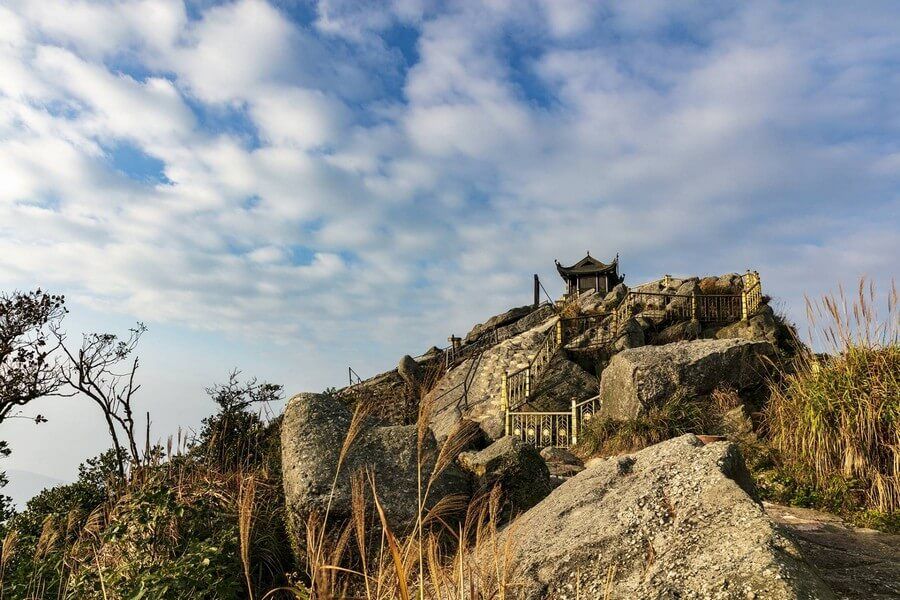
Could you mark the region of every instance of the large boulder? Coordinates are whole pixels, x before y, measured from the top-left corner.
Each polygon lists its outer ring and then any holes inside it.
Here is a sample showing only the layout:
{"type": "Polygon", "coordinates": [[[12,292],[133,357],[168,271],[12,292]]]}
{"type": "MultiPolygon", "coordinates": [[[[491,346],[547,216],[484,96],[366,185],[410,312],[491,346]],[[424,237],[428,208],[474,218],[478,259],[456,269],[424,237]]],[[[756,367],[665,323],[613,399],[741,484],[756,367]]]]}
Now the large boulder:
{"type": "MultiPolygon", "coordinates": [[[[400,532],[407,529],[415,522],[417,514],[418,458],[417,426],[380,426],[373,419],[362,422],[338,472],[338,463],[342,448],[350,432],[352,416],[349,410],[339,402],[322,394],[300,394],[290,400],[285,410],[281,432],[283,481],[287,514],[293,545],[298,556],[302,556],[307,518],[314,512],[323,516],[328,506],[330,523],[341,523],[351,517],[351,474],[366,469],[373,475],[381,503],[391,525],[400,532]]],[[[466,495],[470,492],[470,478],[454,465],[439,474],[431,487],[428,499],[428,507],[447,496],[466,495]]],[[[433,472],[437,456],[437,445],[430,431],[424,436],[422,473],[427,477],[433,472]]]]}
{"type": "Polygon", "coordinates": [[[543,304],[538,309],[531,312],[510,324],[498,328],[498,334],[504,339],[512,337],[537,326],[552,318],[557,314],[554,306],[547,304],[543,304]]]}
{"type": "Polygon", "coordinates": [[[481,451],[460,453],[459,462],[463,468],[473,474],[477,482],[479,493],[487,493],[496,485],[500,486],[508,511],[513,514],[529,509],[546,497],[553,489],[548,468],[541,456],[535,448],[512,436],[506,436],[481,451]]]}
{"type": "Polygon", "coordinates": [[[620,329],[613,346],[615,351],[619,352],[625,350],[640,347],[645,344],[645,336],[644,329],[637,319],[632,318],[625,322],[620,329]]]}
{"type": "Polygon", "coordinates": [[[739,392],[760,384],[764,379],[766,358],[774,355],[774,349],[770,343],[735,339],[678,342],[659,346],[647,346],[623,351],[615,355],[602,373],[600,389],[602,416],[620,420],[636,419],[652,407],[659,406],[677,395],[687,398],[709,394],[718,388],[728,388],[739,392]]]}
{"type": "Polygon", "coordinates": [[[544,371],[532,385],[532,394],[529,404],[534,410],[545,411],[556,411],[569,409],[573,398],[578,400],[596,395],[599,391],[599,380],[596,375],[592,375],[576,362],[569,359],[565,352],[557,352],[551,358],[544,371]]]}
{"type": "Polygon", "coordinates": [[[694,435],[685,435],[630,455],[593,462],[587,469],[562,484],[542,502],[518,518],[507,530],[512,537],[510,562],[517,600],[537,600],[547,598],[637,598],[646,599],[699,598],[792,600],[800,598],[828,600],[835,597],[801,557],[798,547],[775,528],[760,505],[745,490],[748,476],[737,448],[726,441],[703,446],[694,435]]]}
{"type": "Polygon", "coordinates": [[[544,460],[552,476],[559,478],[571,476],[584,470],[584,464],[582,460],[564,448],[550,447],[546,447],[541,450],[540,455],[544,460]]]}
{"type": "Polygon", "coordinates": [[[773,344],[778,343],[780,326],[776,319],[772,308],[768,305],[764,305],[752,316],[746,320],[740,320],[720,328],[714,334],[717,339],[736,338],[767,341],[773,344]]]}
{"type": "Polygon", "coordinates": [[[604,308],[606,311],[610,311],[614,309],[618,306],[628,293],[628,289],[623,282],[615,286],[604,298],[604,308]]]}

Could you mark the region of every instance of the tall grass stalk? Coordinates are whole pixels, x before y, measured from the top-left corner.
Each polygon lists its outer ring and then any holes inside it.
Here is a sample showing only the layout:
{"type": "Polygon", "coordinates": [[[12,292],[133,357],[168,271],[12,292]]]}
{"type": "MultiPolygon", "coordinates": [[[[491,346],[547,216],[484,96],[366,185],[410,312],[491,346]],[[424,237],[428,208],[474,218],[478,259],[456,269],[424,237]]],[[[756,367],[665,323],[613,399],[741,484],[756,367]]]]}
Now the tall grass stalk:
{"type": "MultiPolygon", "coordinates": [[[[429,500],[434,482],[454,461],[459,452],[467,446],[475,432],[471,427],[462,427],[452,434],[434,456],[430,455],[427,420],[428,405],[421,403],[416,431],[417,453],[417,516],[409,532],[398,532],[391,525],[379,496],[378,483],[371,472],[364,470],[350,474],[352,516],[348,523],[331,525],[325,517],[311,516],[307,523],[307,534],[309,569],[313,577],[308,592],[309,599],[322,600],[347,597],[365,598],[369,600],[391,600],[469,598],[506,598],[511,576],[511,557],[515,536],[505,533],[501,544],[497,524],[500,518],[499,491],[471,502],[461,497],[444,497],[433,503],[429,500]],[[349,552],[351,536],[355,538],[355,552],[349,552]],[[456,515],[465,515],[457,524],[456,515]],[[369,513],[370,506],[375,511],[372,518],[369,513]]],[[[344,457],[352,450],[346,443],[344,457]]],[[[293,592],[301,597],[300,586],[293,592]]]]}
{"type": "Polygon", "coordinates": [[[886,298],[880,303],[874,284],[862,279],[854,295],[848,297],[842,289],[817,301],[807,299],[811,343],[828,351],[824,356],[808,351],[800,353],[791,369],[782,373],[782,383],[774,388],[766,415],[769,434],[785,465],[797,479],[826,493],[839,490],[848,505],[859,504],[886,513],[892,513],[900,507],[900,313],[896,286],[892,284],[886,298]]]}
{"type": "Polygon", "coordinates": [[[251,575],[250,555],[251,547],[251,535],[254,517],[254,506],[256,487],[256,479],[251,475],[241,481],[239,485],[238,502],[238,517],[240,556],[248,592],[249,600],[254,600],[254,593],[251,575]]]}

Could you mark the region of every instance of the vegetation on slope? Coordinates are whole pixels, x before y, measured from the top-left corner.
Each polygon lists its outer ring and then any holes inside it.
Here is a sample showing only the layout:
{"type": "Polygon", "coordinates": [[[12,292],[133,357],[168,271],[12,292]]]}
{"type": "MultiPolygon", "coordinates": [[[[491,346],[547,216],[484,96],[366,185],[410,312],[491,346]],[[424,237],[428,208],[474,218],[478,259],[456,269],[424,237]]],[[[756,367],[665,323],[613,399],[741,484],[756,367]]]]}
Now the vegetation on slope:
{"type": "Polygon", "coordinates": [[[801,353],[783,376],[782,383],[773,387],[766,414],[769,441],[777,456],[777,468],[762,479],[772,497],[851,516],[859,523],[900,531],[900,326],[897,290],[892,288],[887,299],[887,315],[879,317],[874,287],[861,282],[855,298],[850,302],[842,292],[807,304],[812,328],[829,351],[827,355],[801,353]]]}
{"type": "Polygon", "coordinates": [[[209,389],[221,410],[207,420],[196,439],[171,442],[168,449],[154,448],[148,464],[133,467],[126,480],[121,478],[114,449],[82,465],[77,482],[48,489],[29,501],[25,510],[6,522],[0,566],[0,594],[6,598],[130,598],[244,598],[248,589],[270,589],[286,584],[292,561],[284,532],[277,422],[267,426],[258,415],[247,410],[251,402],[272,399],[281,389],[267,384],[239,384],[234,373],[226,385],[209,389]]]}

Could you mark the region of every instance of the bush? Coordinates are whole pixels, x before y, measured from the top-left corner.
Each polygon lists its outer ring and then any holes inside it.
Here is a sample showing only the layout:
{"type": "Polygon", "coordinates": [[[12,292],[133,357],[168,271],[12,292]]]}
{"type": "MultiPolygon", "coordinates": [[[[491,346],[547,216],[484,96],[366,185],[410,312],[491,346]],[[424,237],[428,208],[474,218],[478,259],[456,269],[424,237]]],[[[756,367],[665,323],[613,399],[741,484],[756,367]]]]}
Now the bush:
{"type": "Polygon", "coordinates": [[[819,303],[807,302],[812,331],[830,351],[830,355],[818,356],[806,351],[799,354],[791,371],[784,373],[782,383],[774,387],[766,413],[766,420],[770,442],[778,453],[780,473],[772,479],[780,485],[781,495],[797,503],[824,508],[844,514],[863,511],[881,513],[889,523],[900,506],[900,339],[896,289],[892,288],[887,300],[887,317],[882,320],[877,315],[875,289],[862,282],[854,302],[848,302],[842,291],[837,297],[826,297],[819,303]]]}
{"type": "Polygon", "coordinates": [[[277,385],[237,382],[235,372],[227,384],[209,389],[221,412],[205,420],[199,441],[184,455],[180,447],[165,457],[162,448],[151,449],[149,464],[134,467],[127,482],[119,476],[114,450],[83,463],[76,483],[46,489],[29,502],[26,509],[8,522],[0,558],[0,598],[113,599],[137,598],[150,599],[186,598],[209,599],[257,597],[248,590],[265,592],[287,584],[286,573],[294,568],[284,525],[284,507],[280,474],[279,421],[266,425],[258,415],[247,411],[250,404],[267,401],[281,392],[277,385]]]}
{"type": "Polygon", "coordinates": [[[720,411],[717,399],[729,397],[725,392],[715,392],[712,397],[685,398],[675,395],[660,406],[650,408],[645,415],[629,420],[617,420],[605,417],[594,418],[582,433],[579,441],[578,452],[586,456],[606,456],[632,452],[686,433],[717,433],[722,425],[722,414],[726,409],[723,404],[720,411]]]}

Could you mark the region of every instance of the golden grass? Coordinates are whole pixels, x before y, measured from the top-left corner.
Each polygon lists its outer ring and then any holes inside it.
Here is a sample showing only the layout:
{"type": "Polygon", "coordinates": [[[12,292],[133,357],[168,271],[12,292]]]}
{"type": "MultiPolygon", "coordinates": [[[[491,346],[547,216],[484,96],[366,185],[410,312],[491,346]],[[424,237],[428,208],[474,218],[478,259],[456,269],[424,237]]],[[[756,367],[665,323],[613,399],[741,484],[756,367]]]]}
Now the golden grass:
{"type": "Polygon", "coordinates": [[[874,285],[862,279],[854,297],[847,297],[842,289],[817,301],[806,300],[812,343],[828,349],[828,356],[818,356],[808,351],[800,353],[791,369],[782,373],[783,383],[774,388],[766,416],[771,441],[785,465],[798,479],[824,491],[838,487],[858,492],[867,507],[890,514],[900,508],[900,316],[896,286],[892,285],[887,297],[880,304],[874,285]],[[879,315],[879,304],[887,309],[879,315]]]}
{"type": "Polygon", "coordinates": [[[308,520],[306,533],[310,580],[309,588],[297,584],[291,591],[297,597],[322,600],[341,598],[363,598],[367,600],[481,598],[506,599],[511,585],[513,535],[500,536],[497,527],[500,517],[500,496],[498,490],[472,502],[463,497],[440,498],[429,507],[433,483],[454,461],[459,452],[466,448],[475,432],[465,425],[451,435],[435,456],[427,456],[427,425],[428,405],[420,405],[417,432],[418,456],[417,516],[412,531],[400,534],[392,528],[379,496],[378,483],[371,472],[361,470],[350,474],[352,517],[348,523],[331,525],[326,518],[313,515],[308,520]],[[425,472],[426,464],[434,464],[430,471],[425,472]]]}

